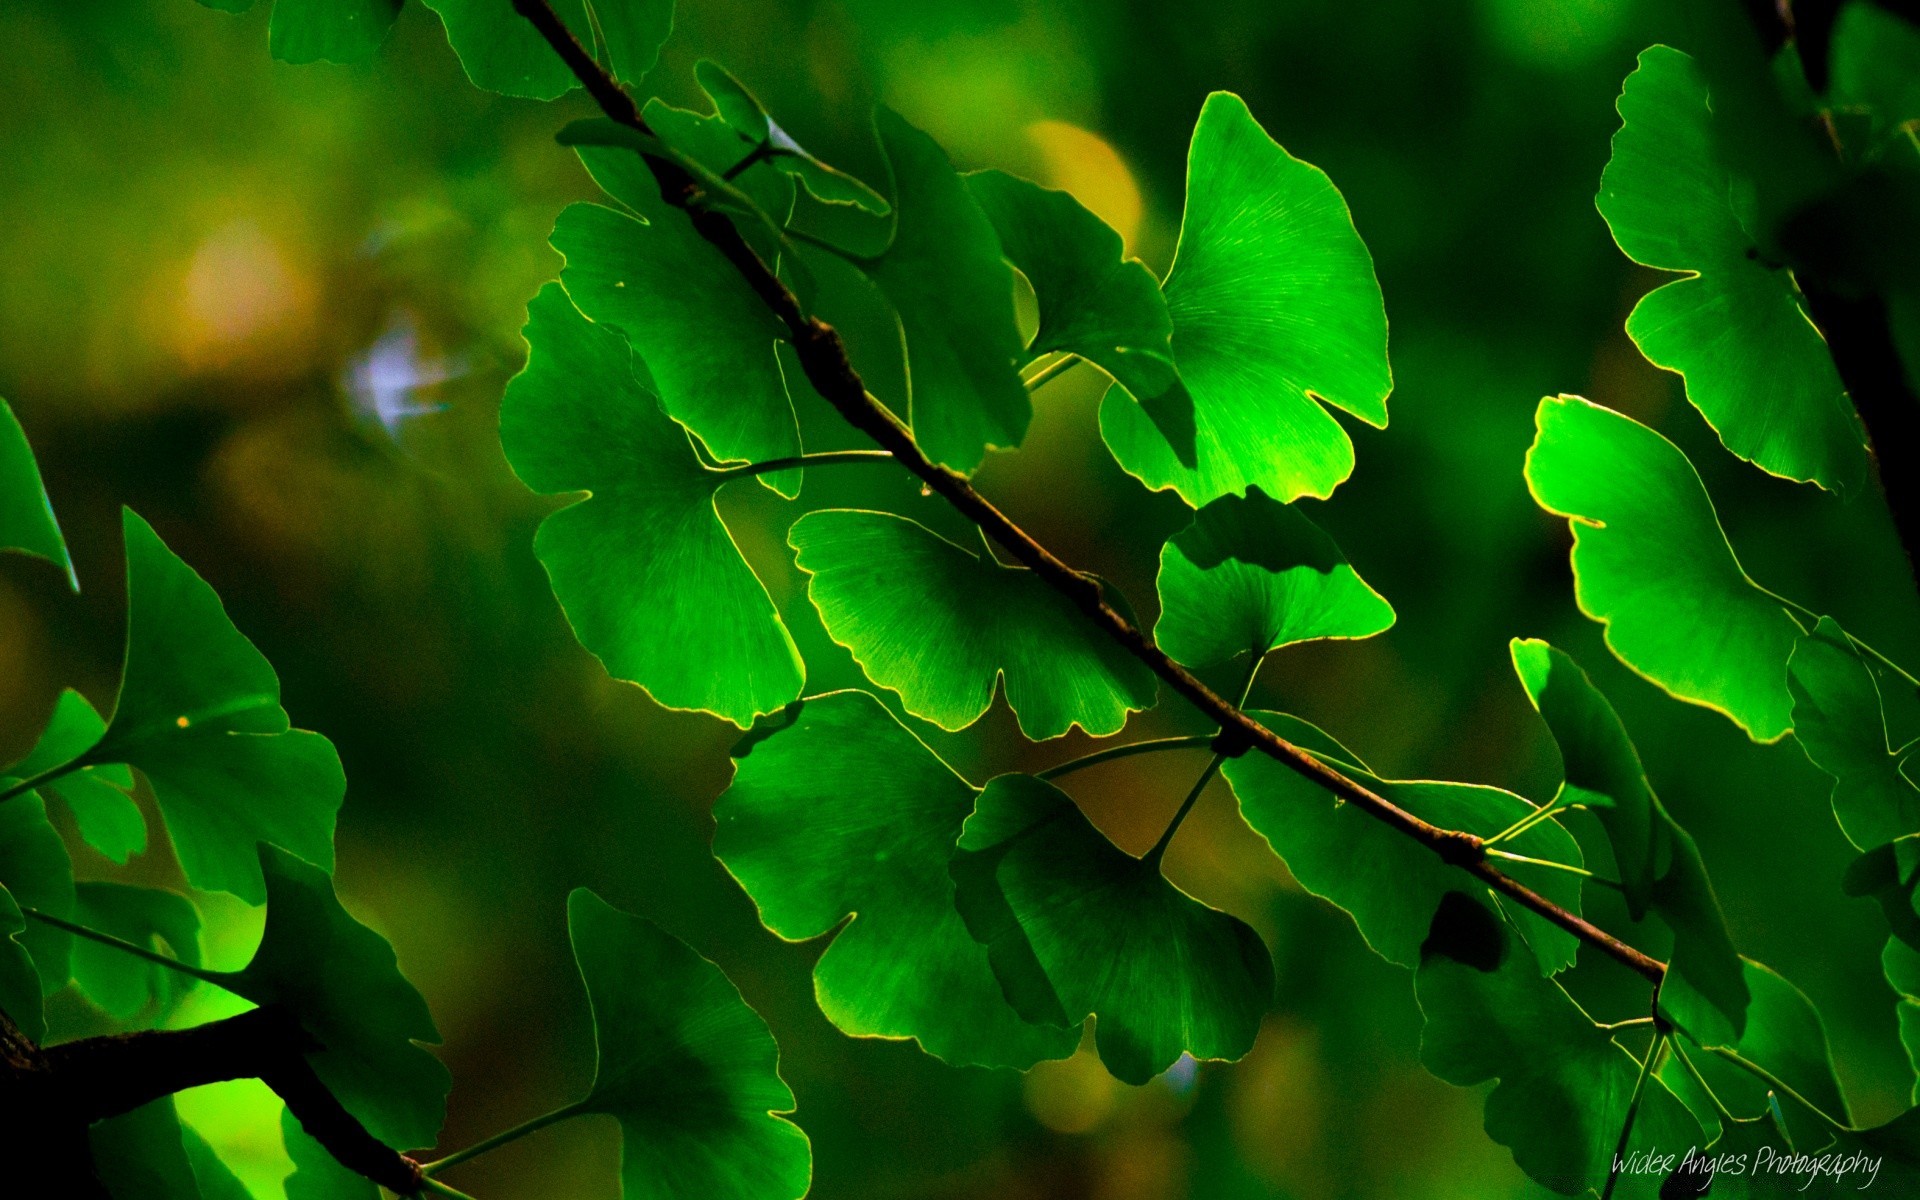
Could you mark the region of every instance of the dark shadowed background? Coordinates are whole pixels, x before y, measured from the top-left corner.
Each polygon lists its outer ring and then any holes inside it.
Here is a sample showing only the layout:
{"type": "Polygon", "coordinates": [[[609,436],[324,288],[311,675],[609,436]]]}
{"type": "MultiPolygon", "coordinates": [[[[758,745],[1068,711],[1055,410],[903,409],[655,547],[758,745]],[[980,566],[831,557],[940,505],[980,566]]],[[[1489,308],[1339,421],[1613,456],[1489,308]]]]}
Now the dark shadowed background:
{"type": "MultiPolygon", "coordinates": [[[[727,784],[732,726],[661,709],[574,644],[529,545],[546,503],[515,482],[496,444],[496,404],[522,356],[523,305],[561,265],[544,238],[561,206],[594,190],[551,133],[588,106],[497,99],[466,84],[431,12],[409,2],[383,56],[366,68],[284,66],[267,55],[267,4],[236,18],[181,0],[40,1],[0,7],[0,384],[37,446],[86,591],[76,602],[42,562],[0,560],[0,752],[25,749],[62,683],[110,703],[121,634],[117,505],[132,504],[210,581],[281,673],[293,719],[334,739],[349,769],[337,882],[350,908],[388,935],[437,1015],[456,1082],[443,1147],[458,1147],[577,1094],[591,1069],[591,1030],[566,943],[563,896],[578,884],[662,923],[726,968],[773,1027],[815,1151],[817,1197],[1495,1197],[1538,1193],[1480,1131],[1480,1098],[1423,1073],[1410,976],[1371,956],[1344,916],[1300,892],[1215,784],[1167,860],[1178,883],[1256,924],[1274,946],[1279,996],[1250,1059],[1126,1088],[1086,1054],[1021,1075],[949,1068],[910,1045],[841,1037],[814,1008],[809,970],[822,945],[782,944],[708,852],[711,800],[727,784]]],[[[1234,89],[1286,148],[1332,174],[1375,256],[1387,303],[1396,386],[1385,432],[1353,425],[1360,466],[1329,504],[1307,504],[1400,615],[1387,637],[1282,651],[1254,698],[1318,722],[1389,775],[1495,782],[1545,801],[1558,781],[1554,752],[1506,662],[1509,636],[1545,636],[1579,655],[1619,705],[1667,805],[1698,837],[1741,948],[1797,981],[1823,1007],[1858,1117],[1879,1121],[1904,1106],[1910,1079],[1879,968],[1881,917],[1838,889],[1848,849],[1797,746],[1755,746],[1719,715],[1669,700],[1611,659],[1572,601],[1565,526],[1532,505],[1520,472],[1540,395],[1576,391],[1654,425],[1693,456],[1751,573],[1905,661],[1920,662],[1915,601],[1877,496],[1842,500],[1762,476],[1723,451],[1670,377],[1640,360],[1620,322],[1655,278],[1618,254],[1592,204],[1622,79],[1647,43],[1679,39],[1651,0],[1186,0],[685,0],[654,86],[670,101],[694,104],[693,62],[719,58],[813,151],[878,180],[867,113],[882,100],[937,136],[962,168],[999,166],[1073,191],[1164,269],[1178,229],[1187,133],[1208,90],[1234,89]]],[[[1148,618],[1157,550],[1185,510],[1117,471],[1093,430],[1099,380],[1083,367],[1043,390],[1028,445],[987,465],[981,486],[1069,559],[1113,578],[1148,618]]],[[[615,1195],[616,1130],[589,1121],[538,1135],[449,1176],[486,1200],[615,1195]]],[[[782,534],[799,509],[755,488],[725,498],[823,690],[859,681],[808,610],[782,534]]],[[[1171,754],[1086,771],[1072,789],[1123,847],[1150,845],[1199,764],[1171,754]]],[[[285,1172],[271,1095],[236,1083],[183,1096],[181,1109],[266,1199],[285,1172]]],[[[973,777],[1070,758],[1086,739],[1029,748],[1001,704],[975,731],[924,735],[973,777]]],[[[935,503],[872,471],[820,472],[803,504],[883,502],[949,529],[935,503]]],[[[207,905],[215,964],[245,960],[260,914],[219,897],[207,905]]],[[[1642,1003],[1630,980],[1597,967],[1580,994],[1603,1017],[1642,1003]]],[[[1131,733],[1197,732],[1189,713],[1137,716],[1131,733]]],[[[174,878],[165,846],[135,862],[142,878],[174,878]]],[[[854,444],[822,421],[811,446],[854,444]]],[[[204,994],[182,1020],[223,1011],[204,994]]]]}

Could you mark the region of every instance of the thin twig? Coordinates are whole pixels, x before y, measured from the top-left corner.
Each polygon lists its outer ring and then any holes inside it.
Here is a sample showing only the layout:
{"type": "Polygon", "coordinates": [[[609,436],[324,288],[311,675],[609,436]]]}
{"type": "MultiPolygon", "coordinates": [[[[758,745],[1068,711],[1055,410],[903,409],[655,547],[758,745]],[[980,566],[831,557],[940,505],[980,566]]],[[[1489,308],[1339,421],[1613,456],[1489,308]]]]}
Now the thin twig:
{"type": "MultiPolygon", "coordinates": [[[[723,256],[783,326],[812,385],[845,419],[891,454],[959,512],[1081,611],[1088,619],[1221,729],[1220,742],[1230,756],[1254,748],[1324,789],[1429,848],[1441,858],[1652,981],[1662,979],[1666,966],[1489,865],[1480,837],[1431,824],[1326,765],[1258,723],[1156,647],[1138,627],[1107,602],[1099,579],[1070,566],[1020,528],[972,486],[965,476],[928,458],[905,425],[868,393],[834,327],[805,313],[794,295],[758,255],[726,216],[700,206],[700,185],[684,167],[661,155],[642,152],[668,203],[685,210],[696,231],[723,256]]],[[[548,41],[608,118],[650,138],[653,134],[630,95],[589,57],[546,0],[512,0],[515,8],[548,41]]]]}

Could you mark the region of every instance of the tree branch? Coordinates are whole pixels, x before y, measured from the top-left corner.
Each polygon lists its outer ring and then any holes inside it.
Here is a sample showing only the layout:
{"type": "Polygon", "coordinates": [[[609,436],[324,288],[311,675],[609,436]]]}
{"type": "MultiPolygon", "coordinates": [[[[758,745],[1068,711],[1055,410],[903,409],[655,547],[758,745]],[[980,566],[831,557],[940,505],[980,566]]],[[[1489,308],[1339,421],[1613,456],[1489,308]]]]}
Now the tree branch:
{"type": "MultiPolygon", "coordinates": [[[[748,244],[727,216],[700,207],[700,186],[682,167],[660,156],[642,154],[660,184],[663,200],[686,211],[698,233],[716,248],[785,328],[812,385],[851,425],[869,437],[1084,614],[1094,624],[1221,729],[1221,742],[1232,754],[1255,748],[1336,796],[1428,847],[1447,863],[1461,867],[1518,904],[1538,914],[1650,980],[1662,979],[1664,965],[1489,865],[1479,836],[1434,826],[1343,775],[1263,727],[1157,648],[1142,631],[1106,601],[1098,579],[1067,564],[1004,515],[961,474],[927,458],[906,426],[866,390],[836,329],[803,311],[796,297],[748,244]]],[[[513,0],[514,7],[552,46],[608,118],[646,136],[654,136],[630,95],[583,49],[546,0],[513,0]]]]}

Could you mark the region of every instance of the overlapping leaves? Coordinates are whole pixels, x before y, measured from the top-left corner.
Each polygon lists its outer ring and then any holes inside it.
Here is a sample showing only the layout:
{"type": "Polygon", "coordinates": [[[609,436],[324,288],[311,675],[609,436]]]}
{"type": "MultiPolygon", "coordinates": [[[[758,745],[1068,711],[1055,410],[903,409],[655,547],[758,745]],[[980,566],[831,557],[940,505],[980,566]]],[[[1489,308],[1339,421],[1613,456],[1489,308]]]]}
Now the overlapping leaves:
{"type": "Polygon", "coordinates": [[[1832,804],[1841,828],[1855,845],[1866,851],[1920,830],[1920,794],[1906,771],[1914,746],[1891,747],[1879,681],[1852,640],[1831,618],[1822,618],[1814,630],[1797,641],[1789,661],[1788,687],[1793,699],[1794,735],[1814,764],[1833,777],[1832,804]]]}
{"type": "Polygon", "coordinates": [[[1628,319],[1627,331],[1651,362],[1681,373],[1689,397],[1733,453],[1772,473],[1838,491],[1858,486],[1865,474],[1864,436],[1821,335],[1806,316],[1790,271],[1768,260],[1751,230],[1750,189],[1727,170],[1715,145],[1714,119],[1703,75],[1686,54],[1657,45],[1641,54],[1637,69],[1627,78],[1618,105],[1622,121],[1596,202],[1622,250],[1641,265],[1690,274],[1643,297],[1628,319]]]}

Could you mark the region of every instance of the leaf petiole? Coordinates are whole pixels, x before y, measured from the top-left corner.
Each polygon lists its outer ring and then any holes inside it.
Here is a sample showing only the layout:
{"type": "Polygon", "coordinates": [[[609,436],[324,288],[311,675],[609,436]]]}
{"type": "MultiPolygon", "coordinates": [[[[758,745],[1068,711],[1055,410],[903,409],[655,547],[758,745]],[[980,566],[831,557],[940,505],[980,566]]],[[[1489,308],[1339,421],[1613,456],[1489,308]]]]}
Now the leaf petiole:
{"type": "Polygon", "coordinates": [[[1787,1097],[1816,1115],[1836,1129],[1849,1130],[1850,1126],[1828,1114],[1764,1067],[1747,1059],[1729,1047],[1717,1046],[1703,1047],[1708,1052],[1746,1071],[1775,1091],[1787,1097]]]}
{"type": "Polygon", "coordinates": [[[1676,1040],[1671,1043],[1672,1050],[1683,1068],[1708,1097],[1724,1120],[1730,1122],[1738,1119],[1723,1103],[1685,1051],[1680,1041],[1676,1040]]]}
{"type": "Polygon", "coordinates": [[[1581,876],[1589,881],[1618,890],[1621,885],[1614,881],[1603,877],[1588,869],[1551,860],[1536,858],[1517,854],[1490,847],[1485,847],[1485,854],[1514,862],[1554,869],[1581,876]]]}
{"type": "Polygon", "coordinates": [[[1635,1123],[1647,1081],[1667,1044],[1668,1033],[1661,1031],[1656,1036],[1645,1057],[1642,1061],[1611,1162],[1607,1183],[1603,1191],[1601,1200],[1611,1200],[1625,1157],[1629,1140],[1635,1123]]]}
{"type": "Polygon", "coordinates": [[[1069,353],[1064,355],[1033,374],[1023,378],[1023,383],[1029,392],[1036,391],[1045,384],[1083,360],[1077,355],[1069,353]]]}
{"type": "Polygon", "coordinates": [[[1507,828],[1485,839],[1483,845],[1490,848],[1501,842],[1520,835],[1563,809],[1557,802],[1535,809],[1507,828]]]}
{"type": "Polygon", "coordinates": [[[1213,743],[1215,735],[1200,734],[1149,739],[1102,749],[1036,772],[1036,778],[1050,781],[1071,773],[1106,762],[1143,754],[1174,750],[1205,748],[1213,743]]]}
{"type": "Polygon", "coordinates": [[[23,916],[87,939],[217,986],[225,987],[225,977],[221,973],[194,966],[114,936],[64,919],[31,907],[21,906],[20,910],[23,916]]]}
{"type": "Polygon", "coordinates": [[[792,469],[816,466],[853,463],[893,461],[894,456],[889,451],[852,449],[798,455],[713,469],[723,482],[739,478],[762,475],[792,469]]]}
{"type": "Polygon", "coordinates": [[[0,803],[48,784],[58,779],[92,764],[88,763],[87,756],[85,754],[66,763],[49,768],[29,778],[0,791],[0,803]]]}
{"type": "Polygon", "coordinates": [[[484,1154],[539,1130],[587,1111],[584,1101],[579,1101],[530,1119],[485,1139],[463,1150],[457,1151],[442,1158],[421,1165],[422,1172],[429,1176],[484,1154]]]}

